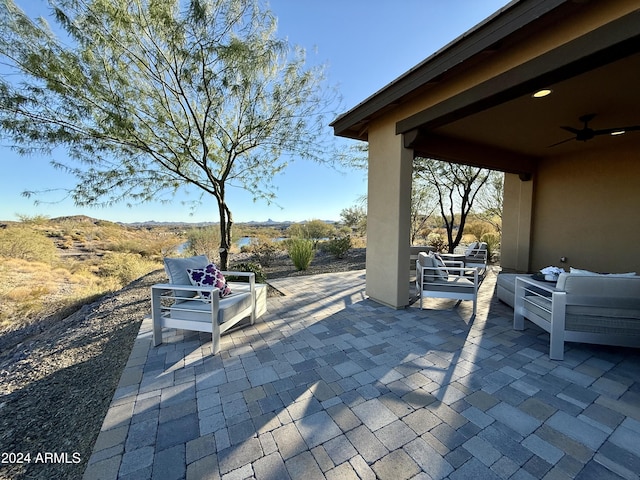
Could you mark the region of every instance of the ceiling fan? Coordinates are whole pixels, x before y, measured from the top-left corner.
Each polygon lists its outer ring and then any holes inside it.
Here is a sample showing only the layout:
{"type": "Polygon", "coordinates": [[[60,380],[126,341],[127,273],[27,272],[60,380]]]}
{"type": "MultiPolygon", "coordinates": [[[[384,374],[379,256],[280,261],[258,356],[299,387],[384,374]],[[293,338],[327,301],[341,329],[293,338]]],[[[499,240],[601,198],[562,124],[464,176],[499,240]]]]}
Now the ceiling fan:
{"type": "Polygon", "coordinates": [[[602,129],[596,130],[589,128],[588,124],[597,114],[586,114],[578,118],[584,125],[582,129],[578,129],[570,126],[562,126],[561,128],[568,131],[575,136],[548,146],[552,147],[574,140],[585,142],[592,139],[596,136],[603,135],[607,135],[622,134],[627,132],[640,130],[640,125],[602,129]]]}

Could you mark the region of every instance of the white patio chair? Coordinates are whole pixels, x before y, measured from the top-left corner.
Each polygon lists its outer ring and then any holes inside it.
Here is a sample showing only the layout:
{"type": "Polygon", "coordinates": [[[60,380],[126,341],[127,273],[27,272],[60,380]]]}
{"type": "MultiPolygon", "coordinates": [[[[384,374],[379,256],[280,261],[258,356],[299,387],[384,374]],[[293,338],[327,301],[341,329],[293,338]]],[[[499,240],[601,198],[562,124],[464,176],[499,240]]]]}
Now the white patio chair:
{"type": "Polygon", "coordinates": [[[461,262],[446,262],[446,264],[435,255],[420,253],[416,262],[416,285],[420,298],[420,308],[423,309],[423,300],[428,297],[464,300],[469,300],[473,302],[473,316],[475,317],[477,309],[478,269],[463,266],[461,262]]]}
{"type": "Polygon", "coordinates": [[[212,333],[213,355],[220,351],[220,335],[237,327],[242,320],[248,319],[247,324],[253,324],[266,310],[266,285],[256,284],[254,272],[223,271],[224,276],[246,277],[249,282],[227,282],[233,293],[220,299],[219,289],[214,286],[199,286],[192,284],[187,269],[204,269],[210,263],[205,255],[187,258],[166,258],[164,264],[169,280],[169,284],[156,284],[151,287],[151,303],[153,327],[153,340],[155,346],[162,344],[162,328],[171,328],[212,333]]]}
{"type": "Polygon", "coordinates": [[[477,268],[481,277],[484,277],[487,268],[488,260],[488,246],[486,242],[475,242],[470,244],[465,253],[464,266],[467,267],[477,268]]]}

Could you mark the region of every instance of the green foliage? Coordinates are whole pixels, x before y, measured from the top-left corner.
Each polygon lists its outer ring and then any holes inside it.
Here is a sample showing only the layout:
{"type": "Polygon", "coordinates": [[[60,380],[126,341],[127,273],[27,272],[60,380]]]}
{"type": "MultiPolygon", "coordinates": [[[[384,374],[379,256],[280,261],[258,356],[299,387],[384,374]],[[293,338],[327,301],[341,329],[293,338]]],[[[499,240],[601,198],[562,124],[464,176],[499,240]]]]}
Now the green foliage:
{"type": "Polygon", "coordinates": [[[351,238],[348,234],[347,236],[336,237],[322,244],[322,249],[330,253],[341,260],[352,246],[351,238]]]}
{"type": "MultiPolygon", "coordinates": [[[[251,262],[244,262],[235,264],[230,267],[230,271],[253,272],[255,275],[255,279],[257,283],[266,283],[266,276],[262,267],[259,263],[251,262]]],[[[247,281],[246,277],[242,277],[238,276],[229,275],[225,277],[228,281],[247,281]]]]}
{"type": "Polygon", "coordinates": [[[492,255],[496,252],[500,250],[501,237],[499,233],[490,232],[482,235],[480,242],[487,242],[487,256],[490,261],[492,255]]]}
{"type": "Polygon", "coordinates": [[[354,231],[360,234],[366,234],[367,216],[365,208],[356,204],[355,206],[343,209],[340,213],[342,223],[354,231]]]}
{"type": "Polygon", "coordinates": [[[489,170],[467,165],[453,163],[426,158],[417,157],[413,162],[414,175],[424,180],[433,190],[437,198],[438,207],[446,230],[447,240],[447,247],[451,253],[461,242],[467,218],[473,207],[479,193],[487,183],[490,175],[489,170]]]}
{"type": "Polygon", "coordinates": [[[303,238],[292,238],[287,241],[288,252],[297,270],[306,270],[309,266],[315,255],[314,243],[312,240],[303,238]]]}
{"type": "Polygon", "coordinates": [[[288,233],[290,237],[295,238],[312,239],[315,247],[318,243],[322,239],[328,238],[332,236],[335,230],[334,226],[321,220],[314,219],[303,223],[292,224],[288,229],[288,233]]]}
{"type": "MultiPolygon", "coordinates": [[[[304,49],[289,46],[287,41],[276,37],[277,21],[260,0],[172,0],[135,2],[94,0],[54,2],[56,27],[50,29],[45,22],[33,21],[10,0],[0,1],[0,62],[4,68],[0,81],[0,130],[24,154],[66,150],[65,162],[54,165],[74,176],[78,183],[67,194],[76,204],[109,206],[116,202],[137,203],[169,200],[179,191],[191,186],[202,196],[214,196],[218,207],[222,267],[226,267],[227,250],[231,245],[233,221],[225,194],[229,181],[245,190],[256,199],[275,199],[274,176],[286,167],[288,157],[326,163],[337,157],[327,152],[327,145],[322,142],[337,94],[324,86],[324,66],[306,68],[304,49]]],[[[28,196],[44,192],[24,192],[28,196]]]]}
{"type": "Polygon", "coordinates": [[[55,245],[51,239],[46,237],[44,233],[27,226],[10,226],[0,230],[0,256],[25,260],[42,262],[50,264],[57,258],[57,253],[55,245]]]}

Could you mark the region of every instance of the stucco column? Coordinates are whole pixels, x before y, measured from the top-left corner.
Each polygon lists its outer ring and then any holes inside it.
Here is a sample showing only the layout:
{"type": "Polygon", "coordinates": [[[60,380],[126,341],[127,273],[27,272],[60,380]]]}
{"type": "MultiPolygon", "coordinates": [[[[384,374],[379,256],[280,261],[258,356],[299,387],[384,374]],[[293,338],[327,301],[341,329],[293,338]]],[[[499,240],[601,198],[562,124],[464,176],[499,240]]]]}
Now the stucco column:
{"type": "Polygon", "coordinates": [[[393,121],[387,124],[371,126],[369,132],[368,189],[367,242],[366,275],[366,293],[372,299],[380,303],[396,308],[403,308],[409,304],[409,276],[410,206],[413,151],[403,147],[402,135],[396,135],[393,121]]]}
{"type": "Polygon", "coordinates": [[[501,246],[501,266],[504,271],[525,272],[530,271],[530,260],[531,246],[534,180],[522,181],[517,174],[505,174],[503,205],[503,220],[501,246]]]}

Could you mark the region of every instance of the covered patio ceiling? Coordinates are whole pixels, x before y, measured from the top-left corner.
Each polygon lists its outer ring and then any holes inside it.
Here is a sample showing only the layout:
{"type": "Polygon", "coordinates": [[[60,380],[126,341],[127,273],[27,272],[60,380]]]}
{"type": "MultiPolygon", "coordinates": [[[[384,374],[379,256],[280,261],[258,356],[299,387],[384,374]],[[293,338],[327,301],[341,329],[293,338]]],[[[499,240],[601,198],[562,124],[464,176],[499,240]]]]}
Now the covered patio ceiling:
{"type": "MultiPolygon", "coordinates": [[[[534,174],[539,159],[568,154],[586,149],[607,149],[615,143],[640,143],[640,131],[631,131],[619,136],[601,135],[585,142],[573,140],[552,146],[573,136],[561,126],[583,129],[584,125],[578,118],[589,113],[594,115],[588,126],[593,130],[640,125],[640,9],[633,12],[484,83],[414,115],[398,121],[395,133],[404,134],[405,147],[413,149],[416,156],[432,157],[525,175],[534,174]],[[533,98],[532,94],[540,88],[550,88],[553,93],[543,98],[533,98]]],[[[368,123],[391,108],[413,100],[419,95],[428,95],[431,89],[457,75],[464,75],[465,69],[509,48],[519,39],[540,31],[570,14],[586,2],[537,2],[533,1],[509,6],[365,101],[340,117],[332,124],[337,135],[366,140],[368,123]],[[523,6],[539,5],[540,11],[518,11],[523,6]],[[542,11],[542,6],[555,3],[549,11],[542,11]]]]}

